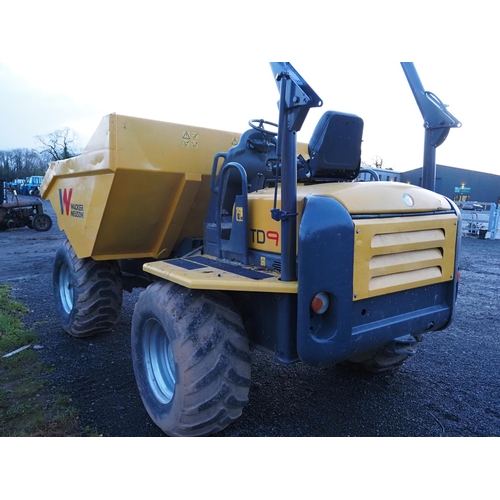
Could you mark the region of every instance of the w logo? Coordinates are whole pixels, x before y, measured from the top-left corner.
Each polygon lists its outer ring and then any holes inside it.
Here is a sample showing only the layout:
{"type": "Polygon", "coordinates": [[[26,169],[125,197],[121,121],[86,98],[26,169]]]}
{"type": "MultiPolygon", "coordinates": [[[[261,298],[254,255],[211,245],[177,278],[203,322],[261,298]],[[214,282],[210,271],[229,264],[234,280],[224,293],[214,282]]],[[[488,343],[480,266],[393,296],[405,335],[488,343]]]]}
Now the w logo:
{"type": "Polygon", "coordinates": [[[59,193],[60,205],[61,214],[64,215],[64,214],[69,215],[71,200],[73,189],[74,188],[70,188],[69,191],[65,188],[63,189],[59,189],[59,193]]]}

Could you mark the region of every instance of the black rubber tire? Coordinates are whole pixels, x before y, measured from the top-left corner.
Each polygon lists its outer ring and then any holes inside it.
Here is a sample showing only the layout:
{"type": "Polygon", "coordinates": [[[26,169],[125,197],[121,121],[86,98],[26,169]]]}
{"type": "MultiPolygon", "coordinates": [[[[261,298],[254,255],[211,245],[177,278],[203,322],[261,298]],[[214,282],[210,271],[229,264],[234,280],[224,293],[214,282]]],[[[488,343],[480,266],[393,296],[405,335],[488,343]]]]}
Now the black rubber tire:
{"type": "Polygon", "coordinates": [[[75,337],[86,337],[111,331],[114,327],[120,315],[123,295],[123,288],[120,270],[117,261],[96,261],[91,258],[79,259],[76,255],[70,243],[66,240],[58,249],[55,256],[53,270],[53,288],[57,312],[62,326],[68,333],[75,337]]]}
{"type": "Polygon", "coordinates": [[[132,356],[135,375],[141,398],[148,413],[156,425],[170,436],[199,436],[213,434],[223,429],[241,415],[243,408],[248,402],[248,395],[251,382],[251,359],[249,353],[249,345],[240,316],[226,295],[219,292],[191,290],[172,283],[162,281],[152,284],[142,292],[135,307],[132,323],[132,356]]]}
{"type": "Polygon", "coordinates": [[[355,369],[359,369],[371,373],[380,373],[395,370],[403,364],[410,355],[404,354],[397,354],[384,346],[380,348],[349,359],[343,362],[344,365],[355,369]]]}
{"type": "Polygon", "coordinates": [[[36,214],[33,218],[31,222],[31,227],[37,231],[44,232],[50,230],[53,224],[52,220],[50,216],[44,213],[39,213],[41,214],[36,214]]]}

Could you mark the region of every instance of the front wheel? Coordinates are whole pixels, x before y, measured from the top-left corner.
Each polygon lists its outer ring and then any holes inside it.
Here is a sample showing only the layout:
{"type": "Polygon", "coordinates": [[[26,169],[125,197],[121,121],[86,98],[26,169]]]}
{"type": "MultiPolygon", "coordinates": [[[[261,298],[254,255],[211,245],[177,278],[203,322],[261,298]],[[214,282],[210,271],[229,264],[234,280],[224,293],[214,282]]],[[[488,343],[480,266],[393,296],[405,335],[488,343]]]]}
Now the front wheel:
{"type": "Polygon", "coordinates": [[[118,264],[113,261],[96,261],[91,258],[79,259],[76,255],[69,241],[65,241],[56,252],[53,270],[53,288],[57,312],[63,328],[74,337],[85,337],[112,330],[118,320],[121,311],[123,288],[120,270],[118,264]]]}
{"type": "Polygon", "coordinates": [[[168,282],[156,282],[142,292],[135,307],[132,323],[132,352],[133,366],[140,395],[147,411],[154,423],[167,434],[173,436],[199,436],[213,434],[223,429],[241,415],[243,407],[248,403],[248,395],[251,382],[251,362],[248,343],[240,317],[226,295],[221,293],[190,290],[168,282]]]}

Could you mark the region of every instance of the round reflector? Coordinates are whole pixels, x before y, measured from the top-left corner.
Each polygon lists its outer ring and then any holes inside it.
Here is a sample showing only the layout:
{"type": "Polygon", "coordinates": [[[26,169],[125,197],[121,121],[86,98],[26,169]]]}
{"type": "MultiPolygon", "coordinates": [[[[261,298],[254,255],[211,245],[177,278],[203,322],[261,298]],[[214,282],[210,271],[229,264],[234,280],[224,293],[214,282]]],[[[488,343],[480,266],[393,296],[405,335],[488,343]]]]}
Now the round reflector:
{"type": "Polygon", "coordinates": [[[323,292],[319,292],[321,293],[316,294],[311,303],[311,307],[313,311],[317,314],[322,314],[328,309],[329,305],[329,299],[327,294],[323,292]]]}

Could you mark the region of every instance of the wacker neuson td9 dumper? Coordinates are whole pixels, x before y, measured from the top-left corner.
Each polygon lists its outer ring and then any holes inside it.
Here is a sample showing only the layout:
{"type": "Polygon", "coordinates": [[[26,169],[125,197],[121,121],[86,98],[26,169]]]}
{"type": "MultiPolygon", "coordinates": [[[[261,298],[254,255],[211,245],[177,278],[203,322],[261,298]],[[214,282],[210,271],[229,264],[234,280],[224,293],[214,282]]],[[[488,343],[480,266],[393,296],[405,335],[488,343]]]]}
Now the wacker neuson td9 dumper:
{"type": "Polygon", "coordinates": [[[240,416],[248,400],[251,377],[251,349],[261,349],[282,363],[302,362],[317,366],[345,363],[375,372],[395,368],[414,352],[423,334],[444,329],[451,321],[458,285],[458,243],[460,212],[451,200],[434,192],[435,149],[444,141],[450,129],[461,125],[436,96],[424,90],[412,63],[401,63],[424,119],[424,187],[379,180],[375,170],[366,169],[372,182],[359,182],[363,121],[359,116],[328,110],[320,119],[307,146],[296,139],[310,108],[322,106],[321,99],[289,63],[270,63],[280,93],[278,124],[261,119],[251,120],[244,134],[114,115],[105,117],[80,156],[51,164],[41,187],[42,195],[50,200],[58,215],[58,224],[68,238],[55,254],[53,277],[56,305],[63,329],[79,338],[113,330],[120,313],[123,290],[144,287],[135,306],[132,324],[132,359],[139,392],[151,419],[168,435],[195,436],[216,433],[240,416]]]}

